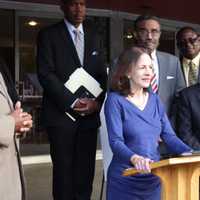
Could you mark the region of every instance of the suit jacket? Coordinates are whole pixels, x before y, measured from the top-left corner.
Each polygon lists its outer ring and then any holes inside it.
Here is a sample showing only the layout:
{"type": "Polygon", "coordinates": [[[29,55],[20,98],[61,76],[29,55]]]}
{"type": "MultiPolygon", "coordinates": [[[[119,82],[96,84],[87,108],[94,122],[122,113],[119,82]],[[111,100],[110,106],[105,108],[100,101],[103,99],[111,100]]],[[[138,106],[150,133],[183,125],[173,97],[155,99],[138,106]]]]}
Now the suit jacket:
{"type": "MultiPolygon", "coordinates": [[[[181,67],[183,74],[184,75],[184,71],[183,67],[182,58],[180,58],[181,66],[181,67]]],[[[200,70],[199,70],[198,74],[198,78],[197,82],[200,83],[200,70]]],[[[185,85],[186,83],[185,75],[184,77],[185,85]]],[[[200,69],[200,65],[199,68],[200,69]]]]}
{"type": "Polygon", "coordinates": [[[200,85],[199,83],[182,90],[180,93],[178,108],[177,120],[178,134],[181,139],[186,143],[193,148],[197,150],[200,150],[200,99],[200,85]]]}
{"type": "Polygon", "coordinates": [[[161,99],[165,106],[167,114],[168,114],[169,118],[172,118],[172,116],[176,116],[174,114],[176,106],[175,97],[178,93],[179,91],[185,87],[185,84],[183,76],[181,69],[179,60],[177,57],[170,54],[158,51],[157,50],[157,54],[159,69],[159,86],[158,93],[161,99]]]}
{"type": "MultiPolygon", "coordinates": [[[[68,80],[70,75],[79,67],[81,66],[75,47],[69,32],[63,20],[58,23],[40,31],[37,44],[38,46],[37,56],[38,74],[39,80],[44,90],[43,96],[42,119],[44,126],[61,126],[67,122],[68,116],[64,113],[67,112],[74,116],[77,120],[76,121],[79,125],[80,128],[96,128],[100,126],[99,112],[94,113],[85,117],[81,117],[75,114],[71,108],[72,103],[80,96],[80,93],[72,94],[69,90],[65,88],[64,83],[68,80]]],[[[106,69],[102,62],[96,43],[96,38],[94,33],[83,25],[84,31],[85,46],[84,55],[84,63],[83,68],[99,82],[101,86],[105,92],[106,84],[106,69]]],[[[97,99],[97,101],[102,104],[105,94],[104,91],[97,99]]]]}
{"type": "Polygon", "coordinates": [[[24,182],[21,164],[18,150],[17,143],[14,131],[15,127],[15,123],[14,118],[8,115],[13,109],[13,104],[11,99],[9,95],[3,78],[0,72],[0,128],[0,183],[0,200],[25,200],[25,193],[24,182]]]}
{"type": "Polygon", "coordinates": [[[1,57],[0,59],[0,71],[2,75],[6,85],[9,96],[11,99],[14,105],[19,99],[18,94],[17,94],[14,83],[11,76],[10,72],[5,62],[1,57]]]}

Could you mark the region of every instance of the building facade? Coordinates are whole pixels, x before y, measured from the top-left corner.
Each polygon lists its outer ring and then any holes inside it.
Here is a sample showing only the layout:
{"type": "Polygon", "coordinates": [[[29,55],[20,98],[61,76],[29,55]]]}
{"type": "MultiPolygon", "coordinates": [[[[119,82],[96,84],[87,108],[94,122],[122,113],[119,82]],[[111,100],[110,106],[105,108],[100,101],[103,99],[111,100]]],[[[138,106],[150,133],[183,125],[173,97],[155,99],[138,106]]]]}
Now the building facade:
{"type": "MultiPolygon", "coordinates": [[[[25,109],[33,113],[34,119],[34,126],[32,131],[22,143],[22,151],[23,155],[36,154],[41,154],[46,152],[34,150],[36,144],[36,150],[40,146],[47,143],[46,137],[43,129],[40,125],[39,113],[42,94],[42,90],[38,82],[36,74],[36,64],[35,60],[36,52],[36,39],[38,31],[44,27],[57,22],[63,17],[62,13],[59,8],[59,0],[34,0],[12,1],[0,0],[0,22],[1,26],[0,33],[0,54],[6,61],[11,71],[16,83],[16,87],[24,103],[25,109]]],[[[112,0],[100,0],[102,1],[87,0],[87,23],[92,22],[95,26],[99,36],[99,43],[106,63],[108,67],[124,48],[130,46],[133,42],[133,24],[136,17],[140,14],[149,13],[160,17],[162,28],[162,34],[159,48],[170,53],[177,54],[175,36],[176,32],[180,27],[188,25],[200,30],[200,19],[198,10],[200,3],[197,1],[191,5],[189,1],[183,4],[181,0],[165,3],[163,1],[147,0],[120,0],[116,1],[112,0]]]]}

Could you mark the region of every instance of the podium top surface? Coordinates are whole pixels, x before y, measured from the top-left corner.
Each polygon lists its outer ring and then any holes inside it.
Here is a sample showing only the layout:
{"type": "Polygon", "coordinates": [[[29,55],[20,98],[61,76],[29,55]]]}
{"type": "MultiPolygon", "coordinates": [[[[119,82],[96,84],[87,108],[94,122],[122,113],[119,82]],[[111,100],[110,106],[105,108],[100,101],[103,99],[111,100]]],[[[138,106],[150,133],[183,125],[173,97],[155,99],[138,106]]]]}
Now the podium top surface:
{"type": "Polygon", "coordinates": [[[200,156],[196,156],[190,155],[192,156],[186,156],[171,158],[159,161],[160,162],[156,162],[151,164],[153,168],[156,168],[164,166],[173,165],[180,164],[191,163],[196,162],[200,162],[200,156]]]}
{"type": "MultiPolygon", "coordinates": [[[[186,156],[171,158],[167,159],[159,161],[160,162],[157,162],[150,164],[151,169],[154,169],[162,167],[170,166],[174,165],[192,163],[196,162],[200,162],[200,155],[188,155],[190,156],[186,156]]],[[[133,175],[139,172],[139,171],[134,168],[129,168],[123,171],[123,176],[128,176],[133,175]]]]}

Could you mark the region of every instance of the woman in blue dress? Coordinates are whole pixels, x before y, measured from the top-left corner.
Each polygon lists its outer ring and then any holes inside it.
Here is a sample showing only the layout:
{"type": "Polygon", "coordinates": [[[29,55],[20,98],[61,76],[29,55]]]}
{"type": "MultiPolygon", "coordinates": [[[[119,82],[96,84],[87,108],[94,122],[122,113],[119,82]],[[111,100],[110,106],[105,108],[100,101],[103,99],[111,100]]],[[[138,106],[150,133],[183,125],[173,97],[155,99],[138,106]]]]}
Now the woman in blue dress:
{"type": "Polygon", "coordinates": [[[105,113],[107,128],[109,136],[109,141],[113,154],[112,160],[108,170],[107,191],[107,200],[161,200],[161,183],[159,177],[156,176],[150,173],[150,168],[149,163],[157,161],[161,158],[158,151],[158,142],[160,138],[164,141],[171,152],[178,154],[189,151],[192,149],[182,142],[175,134],[166,115],[162,104],[158,96],[152,92],[148,91],[153,73],[151,57],[141,48],[134,47],[123,52],[118,61],[118,67],[112,78],[111,89],[113,90],[108,95],[105,105],[105,113]],[[137,169],[143,171],[145,173],[127,177],[121,176],[124,170],[133,166],[137,169]]]}

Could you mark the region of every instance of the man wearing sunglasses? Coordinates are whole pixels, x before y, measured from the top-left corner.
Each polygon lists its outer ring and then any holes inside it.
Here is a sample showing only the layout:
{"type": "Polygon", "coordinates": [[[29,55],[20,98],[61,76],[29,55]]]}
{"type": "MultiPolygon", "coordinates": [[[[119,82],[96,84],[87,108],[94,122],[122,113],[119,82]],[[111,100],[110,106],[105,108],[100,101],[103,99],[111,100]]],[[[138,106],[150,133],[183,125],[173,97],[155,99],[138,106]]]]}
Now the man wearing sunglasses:
{"type": "Polygon", "coordinates": [[[200,79],[200,74],[199,70],[200,62],[200,36],[194,28],[190,27],[182,27],[177,33],[176,38],[177,42],[177,46],[180,52],[180,57],[182,68],[184,75],[185,81],[187,86],[190,86],[196,84],[200,79]]]}
{"type": "Polygon", "coordinates": [[[177,128],[178,134],[181,139],[195,150],[200,150],[200,115],[199,111],[200,103],[199,98],[200,100],[200,69],[199,71],[200,63],[200,36],[194,28],[190,27],[183,27],[178,31],[176,36],[177,42],[177,46],[180,52],[180,58],[184,75],[185,80],[188,87],[182,90],[180,93],[177,105],[178,105],[177,120],[177,128]]]}

